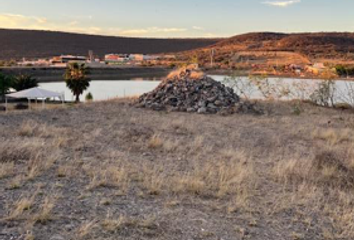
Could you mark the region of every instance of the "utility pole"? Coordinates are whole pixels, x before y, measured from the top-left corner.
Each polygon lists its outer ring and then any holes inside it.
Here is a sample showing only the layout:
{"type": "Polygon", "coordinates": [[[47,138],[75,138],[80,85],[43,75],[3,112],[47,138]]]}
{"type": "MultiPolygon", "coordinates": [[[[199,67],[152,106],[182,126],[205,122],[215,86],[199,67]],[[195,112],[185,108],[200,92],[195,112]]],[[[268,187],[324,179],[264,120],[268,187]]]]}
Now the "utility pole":
{"type": "Polygon", "coordinates": [[[213,59],[215,54],[215,50],[213,47],[211,50],[211,68],[213,68],[214,59],[213,59]]]}
{"type": "Polygon", "coordinates": [[[89,50],[89,60],[92,64],[93,63],[95,59],[94,58],[94,54],[92,50],[89,50]]]}

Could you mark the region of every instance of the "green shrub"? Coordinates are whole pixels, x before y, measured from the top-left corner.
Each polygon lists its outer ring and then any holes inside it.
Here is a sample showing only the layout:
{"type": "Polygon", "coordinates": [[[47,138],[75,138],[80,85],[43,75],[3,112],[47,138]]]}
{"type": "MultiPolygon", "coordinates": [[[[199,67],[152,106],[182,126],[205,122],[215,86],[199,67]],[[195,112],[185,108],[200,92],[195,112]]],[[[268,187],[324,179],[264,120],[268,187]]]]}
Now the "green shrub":
{"type": "Polygon", "coordinates": [[[0,98],[3,98],[5,94],[7,94],[12,86],[13,86],[13,78],[11,76],[5,75],[0,73],[0,98]]]}
{"type": "Polygon", "coordinates": [[[17,91],[20,91],[36,87],[38,86],[38,81],[30,75],[22,74],[20,74],[14,78],[12,87],[17,91]]]}
{"type": "Polygon", "coordinates": [[[91,92],[87,93],[87,95],[85,96],[85,100],[88,101],[93,101],[93,96],[91,92]]]}

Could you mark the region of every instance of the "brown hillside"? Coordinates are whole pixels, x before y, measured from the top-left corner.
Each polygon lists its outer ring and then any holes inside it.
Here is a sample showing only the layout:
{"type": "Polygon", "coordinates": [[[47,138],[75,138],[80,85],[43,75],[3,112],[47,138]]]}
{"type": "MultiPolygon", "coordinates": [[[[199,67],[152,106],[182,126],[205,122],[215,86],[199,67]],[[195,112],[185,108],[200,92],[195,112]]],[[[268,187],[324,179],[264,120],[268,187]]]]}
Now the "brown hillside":
{"type": "Polygon", "coordinates": [[[88,50],[93,50],[95,54],[102,56],[108,53],[138,53],[153,54],[167,52],[176,52],[185,51],[208,46],[216,43],[218,39],[159,39],[137,38],[115,37],[78,34],[44,31],[20,30],[10,30],[0,29],[0,59],[18,59],[24,57],[28,58],[47,57],[55,55],[68,54],[87,55],[88,50]]]}
{"type": "MultiPolygon", "coordinates": [[[[213,47],[215,50],[215,61],[218,62],[228,61],[237,58],[241,55],[246,56],[242,59],[257,61],[260,57],[269,59],[268,55],[284,56],[284,53],[292,55],[292,59],[297,58],[296,63],[320,60],[335,60],[354,61],[354,33],[301,33],[295,34],[273,33],[267,32],[265,33],[250,33],[236,36],[219,42],[211,46],[193,51],[189,51],[186,56],[197,55],[202,62],[207,63],[210,59],[210,52],[213,47]],[[247,57],[251,55],[253,57],[247,57]]],[[[283,58],[278,58],[279,61],[283,61],[283,58]]]]}

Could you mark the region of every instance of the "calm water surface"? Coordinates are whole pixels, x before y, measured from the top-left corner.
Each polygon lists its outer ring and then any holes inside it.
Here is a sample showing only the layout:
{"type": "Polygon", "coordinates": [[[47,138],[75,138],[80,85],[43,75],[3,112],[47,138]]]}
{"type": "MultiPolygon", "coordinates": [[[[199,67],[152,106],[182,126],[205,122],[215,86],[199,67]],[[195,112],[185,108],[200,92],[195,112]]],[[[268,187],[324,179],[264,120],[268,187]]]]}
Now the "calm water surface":
{"type": "MultiPolygon", "coordinates": [[[[157,87],[160,82],[159,81],[143,80],[139,81],[133,80],[129,80],[107,81],[101,80],[103,81],[91,81],[89,89],[80,97],[83,101],[88,92],[91,92],[95,100],[107,100],[113,98],[119,97],[134,96],[138,96],[144,93],[152,90],[157,87]]],[[[57,82],[53,83],[41,83],[39,86],[45,89],[65,94],[65,100],[69,101],[73,101],[74,97],[64,82],[57,82]]]]}
{"type": "MultiPolygon", "coordinates": [[[[92,81],[88,90],[81,96],[81,100],[84,100],[85,96],[88,92],[91,92],[95,100],[107,100],[113,98],[120,97],[137,96],[150,91],[157,87],[160,81],[155,79],[133,79],[135,80],[99,81],[92,81]]],[[[295,79],[287,78],[281,79],[273,78],[269,78],[269,83],[289,89],[293,91],[292,95],[280,97],[280,99],[286,100],[295,99],[308,99],[309,96],[321,81],[322,80],[304,79],[295,79]]],[[[335,80],[335,86],[336,90],[335,97],[338,102],[345,101],[347,103],[350,98],[354,99],[354,83],[341,80],[335,80]]],[[[53,83],[41,83],[40,87],[65,94],[65,98],[68,102],[74,100],[74,97],[70,91],[66,86],[64,82],[55,82],[53,83]]],[[[256,87],[248,89],[250,98],[253,99],[262,99],[263,95],[256,87]]],[[[222,81],[228,76],[214,75],[211,77],[218,81],[222,81]]],[[[249,79],[246,77],[241,77],[242,82],[247,83],[249,79]]]]}

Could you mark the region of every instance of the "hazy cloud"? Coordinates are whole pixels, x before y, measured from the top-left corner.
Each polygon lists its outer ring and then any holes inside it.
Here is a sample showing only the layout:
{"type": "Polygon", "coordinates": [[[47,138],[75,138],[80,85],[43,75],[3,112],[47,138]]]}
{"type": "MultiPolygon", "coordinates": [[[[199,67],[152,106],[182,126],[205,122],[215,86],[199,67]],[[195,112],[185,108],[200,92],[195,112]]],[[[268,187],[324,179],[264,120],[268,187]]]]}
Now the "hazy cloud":
{"type": "Polygon", "coordinates": [[[166,28],[154,26],[152,27],[132,29],[116,28],[103,28],[92,25],[79,20],[79,18],[73,19],[68,19],[65,21],[55,21],[49,20],[45,18],[33,16],[28,16],[5,13],[0,13],[0,28],[26,29],[39,30],[64,31],[67,32],[81,33],[103,35],[117,36],[150,37],[160,37],[177,36],[175,35],[184,36],[193,36],[196,32],[205,31],[204,28],[198,26],[194,26],[190,28],[182,28],[174,27],[166,28]]]}
{"type": "Polygon", "coordinates": [[[4,27],[8,28],[22,26],[35,26],[42,25],[47,23],[47,19],[45,18],[30,16],[26,16],[14,14],[9,14],[5,13],[7,14],[0,14],[0,27],[4,27]]]}
{"type": "Polygon", "coordinates": [[[193,26],[192,29],[195,30],[201,31],[206,30],[202,27],[196,26],[193,26]]]}
{"type": "Polygon", "coordinates": [[[184,28],[165,28],[153,27],[149,27],[151,28],[139,29],[134,29],[124,30],[120,31],[121,35],[133,35],[131,36],[138,35],[143,35],[155,33],[169,33],[184,32],[188,30],[184,28]]]}
{"type": "Polygon", "coordinates": [[[301,0],[291,0],[289,1],[271,1],[263,2],[263,4],[264,4],[277,7],[288,7],[288,6],[296,4],[301,2],[301,0]]]}

